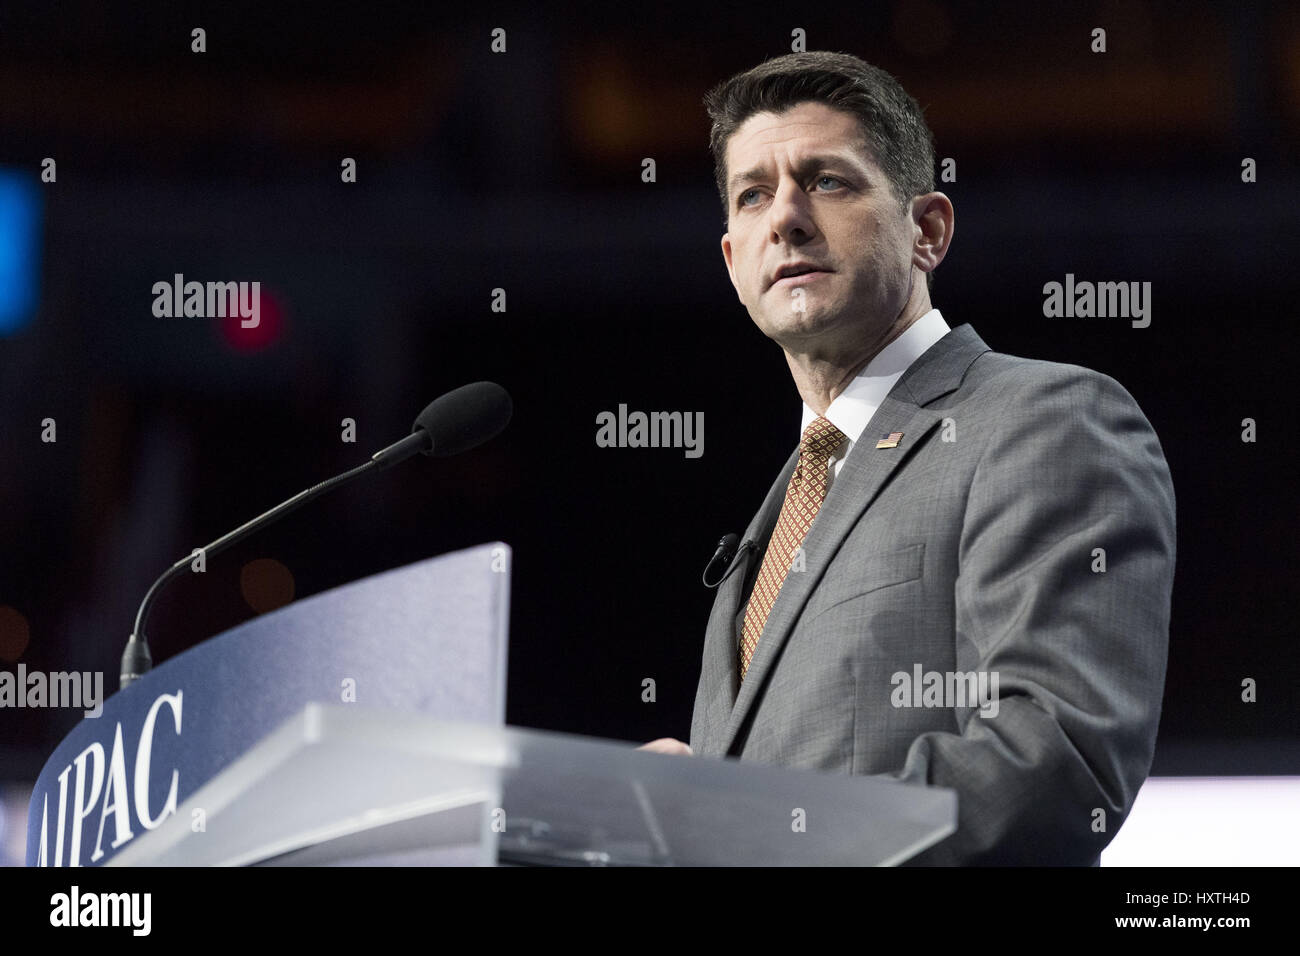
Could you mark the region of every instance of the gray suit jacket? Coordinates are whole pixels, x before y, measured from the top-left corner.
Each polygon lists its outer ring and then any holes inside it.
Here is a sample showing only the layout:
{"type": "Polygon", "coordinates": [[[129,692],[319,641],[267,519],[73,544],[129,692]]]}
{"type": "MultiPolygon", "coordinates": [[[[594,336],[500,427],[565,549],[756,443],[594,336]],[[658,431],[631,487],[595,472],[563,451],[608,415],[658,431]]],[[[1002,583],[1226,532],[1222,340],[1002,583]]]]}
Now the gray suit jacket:
{"type": "Polygon", "coordinates": [[[917,864],[1093,863],[1124,820],[1150,768],[1163,694],[1175,552],[1175,493],[1157,436],[1132,397],[1111,377],[1080,367],[993,353],[968,324],[950,331],[911,365],[891,390],[837,475],[804,543],[804,570],[790,572],[773,607],[743,685],[738,679],[736,650],[747,596],[798,457],[795,448],[743,538],[760,544],[736,558],[743,562],[719,589],[708,626],[689,742],[696,753],[942,786],[958,791],[958,831],[914,859],[917,864]],[[955,675],[954,693],[965,675],[982,675],[997,710],[970,696],[922,696],[897,675],[955,675]],[[892,431],[904,433],[897,448],[876,449],[876,441],[892,431]]]}

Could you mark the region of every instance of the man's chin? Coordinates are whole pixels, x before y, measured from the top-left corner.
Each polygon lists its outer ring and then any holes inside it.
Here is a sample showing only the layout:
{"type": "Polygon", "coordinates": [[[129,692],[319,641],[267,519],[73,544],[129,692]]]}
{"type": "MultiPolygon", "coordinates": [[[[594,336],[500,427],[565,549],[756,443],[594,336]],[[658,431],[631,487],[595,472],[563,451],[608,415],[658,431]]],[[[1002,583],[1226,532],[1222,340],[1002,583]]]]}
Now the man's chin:
{"type": "Polygon", "coordinates": [[[835,317],[822,314],[802,313],[804,314],[783,316],[775,320],[766,317],[759,326],[766,336],[782,344],[814,340],[824,335],[836,326],[835,317]]]}

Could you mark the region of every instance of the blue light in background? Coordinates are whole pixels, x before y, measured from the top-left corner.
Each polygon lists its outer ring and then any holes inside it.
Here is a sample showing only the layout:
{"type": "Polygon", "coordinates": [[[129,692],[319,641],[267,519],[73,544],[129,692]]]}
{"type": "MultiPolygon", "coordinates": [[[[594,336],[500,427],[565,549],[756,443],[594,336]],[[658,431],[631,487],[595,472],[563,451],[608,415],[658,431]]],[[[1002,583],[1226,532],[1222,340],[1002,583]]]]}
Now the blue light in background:
{"type": "Polygon", "coordinates": [[[35,316],[39,300],[40,254],[42,203],[39,184],[33,175],[0,168],[0,336],[12,335],[30,323],[35,316]]]}

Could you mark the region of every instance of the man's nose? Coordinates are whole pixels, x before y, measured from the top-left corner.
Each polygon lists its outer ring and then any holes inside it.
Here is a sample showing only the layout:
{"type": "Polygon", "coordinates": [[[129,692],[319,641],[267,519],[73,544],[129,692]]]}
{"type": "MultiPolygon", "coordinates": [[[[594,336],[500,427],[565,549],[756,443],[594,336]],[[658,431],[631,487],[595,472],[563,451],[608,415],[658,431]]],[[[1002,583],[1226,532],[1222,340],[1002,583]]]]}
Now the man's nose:
{"type": "Polygon", "coordinates": [[[772,205],[769,210],[769,224],[772,231],[772,241],[796,242],[805,241],[815,234],[816,228],[811,215],[810,198],[796,183],[788,182],[781,185],[773,197],[772,205]]]}

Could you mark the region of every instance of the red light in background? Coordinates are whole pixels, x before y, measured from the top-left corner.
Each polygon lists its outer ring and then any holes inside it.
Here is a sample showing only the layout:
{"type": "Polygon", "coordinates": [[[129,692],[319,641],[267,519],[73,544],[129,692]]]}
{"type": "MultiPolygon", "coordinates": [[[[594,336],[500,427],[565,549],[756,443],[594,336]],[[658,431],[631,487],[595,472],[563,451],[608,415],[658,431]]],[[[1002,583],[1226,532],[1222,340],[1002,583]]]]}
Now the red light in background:
{"type": "MultiPolygon", "coordinates": [[[[30,627],[24,615],[14,608],[5,605],[0,607],[0,661],[11,663],[17,661],[28,646],[30,639],[30,627]]],[[[26,688],[18,688],[19,695],[26,693],[26,688]]]]}
{"type": "Polygon", "coordinates": [[[259,288],[257,317],[258,325],[245,328],[243,324],[246,320],[238,314],[221,319],[221,337],[230,348],[239,353],[250,353],[262,351],[276,345],[286,334],[286,308],[280,297],[263,284],[259,288]]]}
{"type": "Polygon", "coordinates": [[[269,612],[292,602],[295,590],[294,574],[282,563],[272,558],[260,558],[246,563],[240,570],[240,591],[249,607],[259,614],[269,612]]]}

